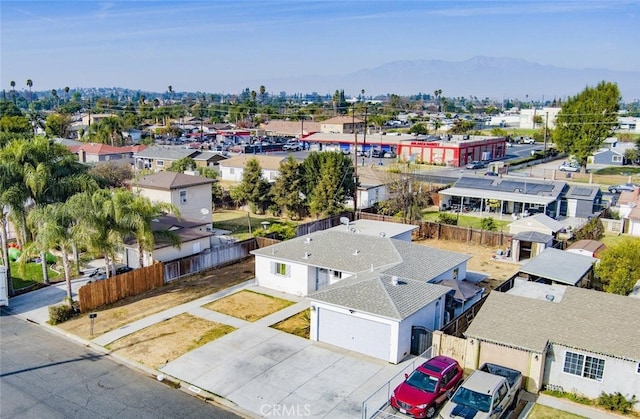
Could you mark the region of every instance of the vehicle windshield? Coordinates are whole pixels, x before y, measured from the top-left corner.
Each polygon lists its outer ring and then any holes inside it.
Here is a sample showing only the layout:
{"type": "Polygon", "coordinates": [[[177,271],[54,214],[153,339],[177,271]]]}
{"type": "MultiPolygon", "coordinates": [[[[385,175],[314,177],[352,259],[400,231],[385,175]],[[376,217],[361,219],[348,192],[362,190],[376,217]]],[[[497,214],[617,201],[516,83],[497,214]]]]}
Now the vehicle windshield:
{"type": "Polygon", "coordinates": [[[459,405],[462,405],[468,407],[484,412],[489,412],[491,405],[491,396],[472,391],[464,387],[460,387],[457,392],[453,395],[452,401],[459,405]]]}
{"type": "Polygon", "coordinates": [[[437,387],[438,379],[435,377],[430,376],[420,371],[416,370],[410,375],[406,381],[409,385],[425,392],[434,393],[437,387]]]}

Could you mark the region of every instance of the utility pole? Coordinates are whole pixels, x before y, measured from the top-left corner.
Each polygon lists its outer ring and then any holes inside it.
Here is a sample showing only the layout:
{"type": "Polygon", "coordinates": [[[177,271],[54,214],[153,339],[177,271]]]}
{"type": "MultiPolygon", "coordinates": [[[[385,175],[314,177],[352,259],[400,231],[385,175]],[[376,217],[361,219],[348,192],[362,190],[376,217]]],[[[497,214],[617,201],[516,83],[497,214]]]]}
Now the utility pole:
{"type": "MultiPolygon", "coordinates": [[[[363,145],[363,153],[366,153],[366,144],[367,124],[367,107],[366,100],[364,104],[365,105],[364,118],[364,124],[363,145]]],[[[365,91],[363,88],[361,91],[362,100],[365,100],[364,97],[365,91]]],[[[364,158],[363,160],[363,168],[364,166],[364,158]]]]}
{"type": "Polygon", "coordinates": [[[354,134],[354,194],[353,198],[354,206],[354,221],[356,218],[357,211],[358,191],[357,187],[358,181],[357,171],[358,163],[358,151],[357,134],[357,130],[355,130],[355,106],[352,110],[352,131],[354,134]]]}
{"type": "Polygon", "coordinates": [[[548,127],[548,112],[547,110],[545,117],[545,123],[544,138],[544,142],[543,153],[546,158],[547,147],[547,143],[548,127]]]}

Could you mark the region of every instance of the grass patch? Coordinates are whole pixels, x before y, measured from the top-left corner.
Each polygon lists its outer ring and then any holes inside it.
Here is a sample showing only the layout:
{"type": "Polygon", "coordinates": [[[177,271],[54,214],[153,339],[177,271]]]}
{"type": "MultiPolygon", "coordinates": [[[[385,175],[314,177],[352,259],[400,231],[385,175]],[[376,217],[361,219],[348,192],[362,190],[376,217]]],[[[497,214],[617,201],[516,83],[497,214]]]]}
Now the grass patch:
{"type": "Polygon", "coordinates": [[[277,323],[271,326],[272,327],[278,330],[304,338],[309,340],[310,334],[310,309],[307,309],[277,323]]]}
{"type": "Polygon", "coordinates": [[[291,305],[295,303],[290,301],[248,290],[244,290],[212,302],[202,307],[234,317],[251,322],[256,321],[291,305]]]}
{"type": "Polygon", "coordinates": [[[611,166],[594,171],[594,174],[603,175],[618,175],[627,176],[636,175],[640,175],[640,166],[611,166]]]}
{"type": "Polygon", "coordinates": [[[245,211],[233,210],[224,210],[220,211],[216,210],[213,215],[213,224],[214,228],[226,230],[230,231],[232,235],[240,240],[243,240],[252,237],[254,232],[263,229],[262,222],[268,221],[272,227],[275,224],[286,224],[291,222],[281,218],[271,216],[251,214],[245,211]]]}
{"type": "MultiPolygon", "coordinates": [[[[481,229],[481,223],[483,218],[488,218],[485,216],[481,217],[477,216],[471,216],[460,214],[458,217],[458,226],[463,227],[467,227],[477,229],[481,229]]],[[[427,211],[422,214],[423,218],[421,219],[426,222],[438,222],[438,219],[440,212],[436,211],[427,211]]],[[[508,225],[513,221],[511,220],[501,220],[496,216],[492,216],[493,219],[496,226],[496,231],[505,230],[508,225]]],[[[448,213],[456,216],[456,213],[448,213]]],[[[503,215],[503,217],[510,217],[507,215],[503,215]]]]}
{"type": "Polygon", "coordinates": [[[108,345],[107,349],[132,360],[153,368],[158,368],[186,353],[216,339],[236,330],[231,326],[210,321],[188,314],[184,313],[131,334],[115,341],[108,345]]]}
{"type": "Polygon", "coordinates": [[[528,416],[529,419],[578,419],[585,417],[577,415],[571,413],[553,408],[539,404],[535,404],[528,416]]]}
{"type": "MultiPolygon", "coordinates": [[[[32,263],[28,263],[23,266],[18,262],[10,262],[10,268],[14,290],[18,290],[24,288],[43,282],[43,273],[41,264],[32,263]]],[[[52,282],[56,282],[62,279],[63,276],[49,267],[48,269],[49,279],[52,282]]]]}

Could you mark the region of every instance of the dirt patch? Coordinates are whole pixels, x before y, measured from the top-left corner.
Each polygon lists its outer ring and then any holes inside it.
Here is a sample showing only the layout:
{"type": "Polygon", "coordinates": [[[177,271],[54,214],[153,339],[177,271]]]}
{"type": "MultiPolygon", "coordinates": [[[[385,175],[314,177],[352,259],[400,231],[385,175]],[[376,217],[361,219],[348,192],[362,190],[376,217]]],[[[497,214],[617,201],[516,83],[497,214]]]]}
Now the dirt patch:
{"type": "Polygon", "coordinates": [[[295,303],[275,297],[246,290],[244,290],[202,306],[205,308],[235,317],[247,321],[253,322],[278,311],[295,303]]]}
{"type": "Polygon", "coordinates": [[[227,334],[235,330],[234,327],[210,321],[184,313],[139,331],[111,343],[107,348],[124,357],[155,369],[177,358],[185,353],[227,334]]]}
{"type": "Polygon", "coordinates": [[[271,326],[272,327],[278,330],[308,339],[309,339],[310,335],[310,311],[311,310],[307,309],[271,326]]]}
{"type": "Polygon", "coordinates": [[[85,339],[90,340],[105,333],[148,316],[179,305],[211,294],[255,277],[254,258],[248,258],[243,261],[223,267],[211,270],[183,279],[174,281],[167,285],[121,301],[101,309],[95,310],[98,314],[94,324],[94,336],[90,335],[90,322],[86,314],[59,325],[61,329],[85,339]]]}
{"type": "Polygon", "coordinates": [[[431,239],[413,242],[415,243],[441,249],[469,255],[471,256],[467,263],[467,270],[487,274],[488,278],[483,281],[483,285],[491,289],[498,285],[518,272],[520,265],[517,263],[493,259],[500,247],[488,247],[475,244],[450,240],[441,240],[431,239]]]}

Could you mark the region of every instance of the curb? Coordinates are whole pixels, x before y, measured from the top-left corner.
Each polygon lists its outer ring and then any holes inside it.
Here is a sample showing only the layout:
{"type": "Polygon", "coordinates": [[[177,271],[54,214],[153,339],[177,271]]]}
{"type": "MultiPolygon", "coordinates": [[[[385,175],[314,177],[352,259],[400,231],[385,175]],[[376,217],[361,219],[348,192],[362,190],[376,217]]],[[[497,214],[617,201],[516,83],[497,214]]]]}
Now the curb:
{"type": "Polygon", "coordinates": [[[101,346],[55,327],[46,323],[42,324],[22,317],[16,316],[22,319],[43,327],[48,330],[81,345],[110,358],[117,363],[144,374],[147,376],[181,391],[205,402],[210,403],[229,411],[245,419],[256,419],[261,417],[243,409],[231,401],[218,395],[214,394],[171,376],[119,355],[101,346]]]}

